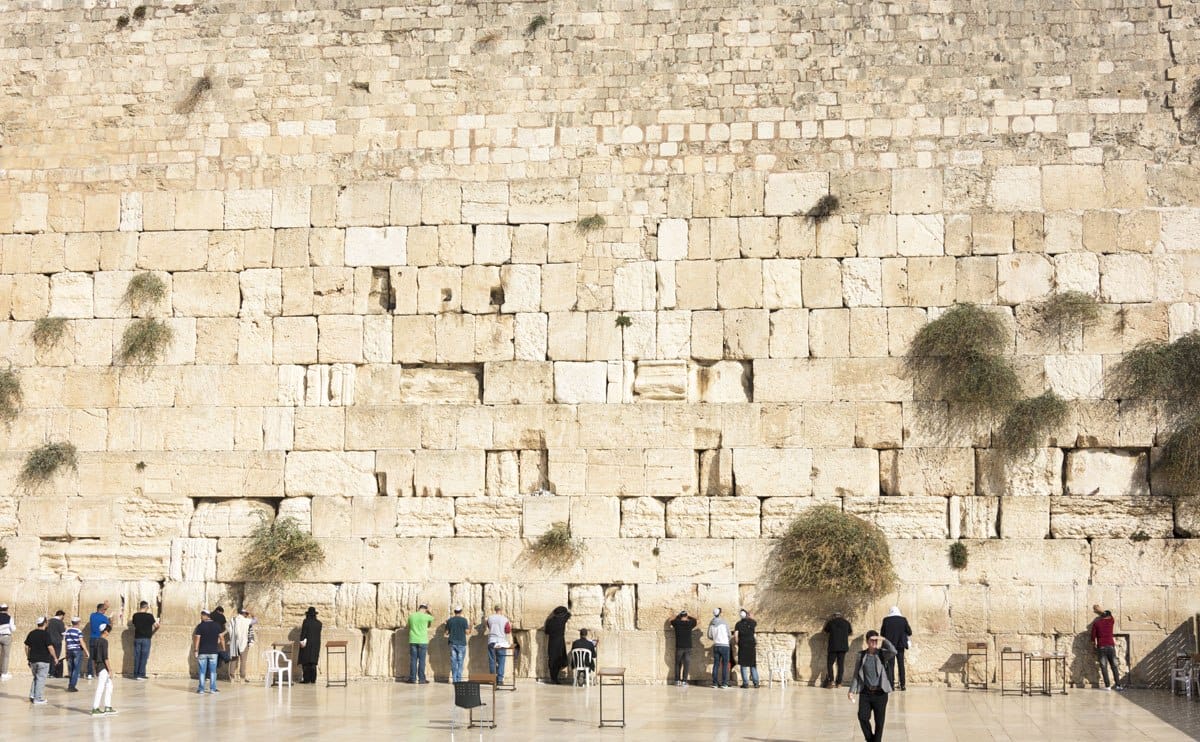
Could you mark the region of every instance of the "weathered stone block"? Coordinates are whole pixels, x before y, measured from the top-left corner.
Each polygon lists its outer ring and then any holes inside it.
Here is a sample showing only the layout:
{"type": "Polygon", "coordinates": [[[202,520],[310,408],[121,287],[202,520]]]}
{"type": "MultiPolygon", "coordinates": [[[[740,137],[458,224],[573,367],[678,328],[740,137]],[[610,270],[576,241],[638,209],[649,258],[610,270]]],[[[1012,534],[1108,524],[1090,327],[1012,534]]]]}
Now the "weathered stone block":
{"type": "Polygon", "coordinates": [[[1068,452],[1066,459],[1065,494],[1085,496],[1144,496],[1149,494],[1148,467],[1148,457],[1144,452],[1109,449],[1085,449],[1068,452]]]}

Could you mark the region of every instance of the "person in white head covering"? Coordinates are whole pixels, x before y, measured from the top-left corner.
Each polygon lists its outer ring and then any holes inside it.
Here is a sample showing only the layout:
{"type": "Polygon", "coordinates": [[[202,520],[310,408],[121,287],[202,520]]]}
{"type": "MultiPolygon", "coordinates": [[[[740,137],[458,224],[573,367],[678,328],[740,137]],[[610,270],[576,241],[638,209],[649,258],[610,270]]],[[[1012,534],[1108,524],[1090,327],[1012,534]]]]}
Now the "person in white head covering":
{"type": "Polygon", "coordinates": [[[713,644],[712,688],[728,688],[731,662],[730,631],[728,624],[721,616],[721,608],[715,608],[706,634],[713,644]]]}
{"type": "Polygon", "coordinates": [[[886,663],[886,667],[889,683],[901,691],[906,690],[905,650],[909,647],[909,638],[912,634],[912,630],[906,618],[902,615],[898,606],[893,606],[881,624],[880,634],[892,644],[896,650],[895,658],[886,663]],[[897,687],[895,670],[898,665],[899,672],[899,683],[897,687]]]}

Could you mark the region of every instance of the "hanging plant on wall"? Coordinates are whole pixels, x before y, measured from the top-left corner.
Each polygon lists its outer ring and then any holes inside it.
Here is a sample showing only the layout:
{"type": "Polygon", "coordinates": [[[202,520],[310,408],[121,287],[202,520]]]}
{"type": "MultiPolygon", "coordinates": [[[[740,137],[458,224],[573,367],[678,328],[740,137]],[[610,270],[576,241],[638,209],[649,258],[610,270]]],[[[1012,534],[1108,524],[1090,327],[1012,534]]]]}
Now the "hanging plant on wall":
{"type": "Polygon", "coordinates": [[[22,469],[18,475],[18,483],[28,489],[36,489],[52,480],[63,469],[77,470],[77,456],[76,447],[70,443],[49,443],[31,451],[28,455],[22,469]]]}
{"type": "Polygon", "coordinates": [[[1115,369],[1114,386],[1122,398],[1158,400],[1164,402],[1165,424],[1159,433],[1160,453],[1153,470],[1166,483],[1173,494],[1200,494],[1200,397],[1200,333],[1193,332],[1172,342],[1147,342],[1139,345],[1122,359],[1115,369]]]}
{"type": "Polygon", "coordinates": [[[324,562],[325,554],[319,542],[310,534],[302,530],[298,522],[293,518],[287,516],[269,521],[264,517],[252,532],[241,560],[240,574],[247,582],[278,583],[294,580],[306,567],[324,562]]]}
{"type": "Polygon", "coordinates": [[[60,317],[42,317],[35,322],[31,335],[31,339],[36,348],[44,350],[54,346],[61,341],[66,329],[66,318],[60,317]]]}
{"type": "Polygon", "coordinates": [[[1062,424],[1066,418],[1069,411],[1068,403],[1052,391],[1048,391],[1037,397],[1022,400],[1013,405],[1008,411],[995,437],[996,445],[1011,452],[1036,447],[1041,443],[1044,435],[1062,424]]]}
{"type": "Polygon", "coordinates": [[[529,549],[535,561],[542,563],[566,564],[575,560],[583,549],[573,537],[569,525],[565,522],[554,522],[551,527],[530,545],[529,549]]]}
{"type": "Polygon", "coordinates": [[[1009,335],[1000,317],[973,304],[955,305],[920,330],[912,341],[906,360],[906,367],[916,378],[917,382],[932,398],[954,403],[959,410],[970,415],[987,414],[994,415],[1004,411],[1020,397],[1020,385],[1016,375],[1003,352],[1008,343],[1009,335]]]}
{"type": "Polygon", "coordinates": [[[0,421],[8,423],[14,420],[19,412],[22,396],[20,381],[16,373],[10,367],[0,371],[0,421]]]}
{"type": "Polygon", "coordinates": [[[882,597],[895,588],[896,578],[886,537],[878,527],[856,516],[844,512],[833,506],[822,505],[808,509],[793,522],[776,547],[774,587],[788,591],[805,591],[827,594],[834,598],[871,599],[882,597]]]}
{"type": "Polygon", "coordinates": [[[968,565],[969,556],[967,546],[961,541],[956,541],[949,547],[949,556],[951,567],[956,570],[964,570],[968,565]]]}
{"type": "Polygon", "coordinates": [[[1052,294],[1035,307],[1044,328],[1053,330],[1061,334],[1072,328],[1086,329],[1095,326],[1100,318],[1100,304],[1094,296],[1080,291],[1066,291],[1052,294]]]}
{"type": "Polygon", "coordinates": [[[0,570],[4,569],[7,565],[8,561],[8,553],[6,548],[0,545],[0,570]]]}

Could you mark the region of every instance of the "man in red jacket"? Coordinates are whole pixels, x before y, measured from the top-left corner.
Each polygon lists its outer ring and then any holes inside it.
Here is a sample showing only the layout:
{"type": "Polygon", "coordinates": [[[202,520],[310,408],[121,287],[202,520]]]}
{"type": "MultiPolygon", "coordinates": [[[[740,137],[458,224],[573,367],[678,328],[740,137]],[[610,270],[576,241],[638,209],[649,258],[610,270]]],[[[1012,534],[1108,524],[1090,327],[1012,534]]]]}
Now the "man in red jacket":
{"type": "Polygon", "coordinates": [[[1116,659],[1116,649],[1114,635],[1114,629],[1115,621],[1110,610],[1098,611],[1100,615],[1091,623],[1090,635],[1096,650],[1104,682],[1105,690],[1124,690],[1119,683],[1120,677],[1116,659]],[[1113,673],[1112,684],[1110,687],[1109,670],[1110,665],[1113,673]]]}

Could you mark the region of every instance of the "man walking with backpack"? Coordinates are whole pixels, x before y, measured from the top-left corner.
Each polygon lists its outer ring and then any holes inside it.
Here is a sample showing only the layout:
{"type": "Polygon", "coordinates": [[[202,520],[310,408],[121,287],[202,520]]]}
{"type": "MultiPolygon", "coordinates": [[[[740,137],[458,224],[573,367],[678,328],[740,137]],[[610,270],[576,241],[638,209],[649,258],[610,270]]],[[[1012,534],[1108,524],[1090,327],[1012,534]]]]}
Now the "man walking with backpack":
{"type": "Polygon", "coordinates": [[[866,648],[859,652],[847,697],[853,702],[858,694],[858,719],[866,742],[881,742],[889,694],[894,689],[887,675],[886,665],[896,657],[896,650],[892,643],[871,629],[866,635],[866,648]],[[870,723],[874,716],[874,730],[870,723]]]}

